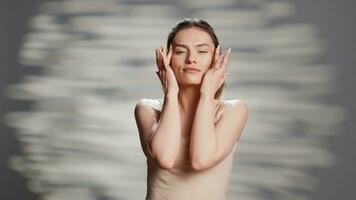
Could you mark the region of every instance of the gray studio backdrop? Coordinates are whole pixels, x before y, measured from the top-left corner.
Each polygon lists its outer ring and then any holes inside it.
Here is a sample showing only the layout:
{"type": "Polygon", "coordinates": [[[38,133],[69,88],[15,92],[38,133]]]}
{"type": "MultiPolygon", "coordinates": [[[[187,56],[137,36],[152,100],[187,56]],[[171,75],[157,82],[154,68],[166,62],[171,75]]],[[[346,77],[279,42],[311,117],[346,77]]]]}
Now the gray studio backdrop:
{"type": "Polygon", "coordinates": [[[22,200],[39,199],[47,200],[58,199],[143,199],[145,192],[145,159],[140,147],[133,115],[134,104],[141,98],[161,98],[160,86],[155,74],[153,49],[164,42],[169,29],[180,19],[186,17],[202,17],[214,26],[223,47],[233,49],[228,69],[230,73],[225,92],[225,99],[238,98],[245,100],[249,104],[250,117],[234,156],[234,164],[227,195],[228,199],[316,199],[349,199],[355,196],[355,154],[351,147],[355,142],[355,93],[352,85],[355,81],[353,64],[356,60],[354,55],[355,15],[353,9],[355,3],[351,0],[327,1],[287,0],[283,1],[261,0],[185,1],[127,1],[111,0],[23,1],[1,1],[0,14],[1,113],[0,156],[0,199],[22,200]]]}

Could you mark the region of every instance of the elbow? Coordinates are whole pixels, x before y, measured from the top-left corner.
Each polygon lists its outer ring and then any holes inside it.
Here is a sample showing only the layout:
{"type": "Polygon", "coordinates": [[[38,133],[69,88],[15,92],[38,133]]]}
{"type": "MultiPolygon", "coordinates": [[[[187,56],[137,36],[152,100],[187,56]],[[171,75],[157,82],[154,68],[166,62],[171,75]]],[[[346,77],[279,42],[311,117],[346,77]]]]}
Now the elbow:
{"type": "Polygon", "coordinates": [[[159,167],[162,169],[169,170],[173,168],[174,166],[174,160],[172,159],[157,159],[159,167]]]}
{"type": "Polygon", "coordinates": [[[155,160],[157,165],[162,169],[168,170],[173,168],[175,164],[175,161],[173,157],[169,155],[164,155],[151,152],[153,153],[151,154],[153,159],[155,160]]]}
{"type": "Polygon", "coordinates": [[[203,165],[199,164],[201,163],[196,162],[192,162],[191,165],[192,169],[196,171],[201,171],[203,169],[203,165]]]}
{"type": "Polygon", "coordinates": [[[158,166],[162,169],[168,170],[173,168],[175,163],[175,158],[170,155],[160,153],[158,153],[163,151],[158,151],[152,148],[152,142],[151,142],[147,144],[149,146],[147,146],[149,154],[155,161],[158,166]]]}
{"type": "Polygon", "coordinates": [[[207,161],[205,161],[201,159],[192,159],[191,164],[192,169],[194,169],[196,171],[201,171],[209,168],[210,166],[207,161]]]}
{"type": "Polygon", "coordinates": [[[191,151],[191,156],[190,154],[191,160],[191,167],[193,170],[200,171],[208,169],[214,166],[215,164],[213,163],[217,163],[217,153],[205,154],[198,154],[191,151]]]}

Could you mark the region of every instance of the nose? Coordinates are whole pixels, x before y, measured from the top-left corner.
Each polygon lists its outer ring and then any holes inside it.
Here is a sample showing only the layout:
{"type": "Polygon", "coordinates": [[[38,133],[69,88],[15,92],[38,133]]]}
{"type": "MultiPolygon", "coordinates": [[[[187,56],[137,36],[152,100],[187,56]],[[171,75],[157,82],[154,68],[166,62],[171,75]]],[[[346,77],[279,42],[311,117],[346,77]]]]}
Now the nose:
{"type": "Polygon", "coordinates": [[[189,53],[186,60],[186,64],[196,63],[196,56],[193,52],[189,52],[189,53]]]}

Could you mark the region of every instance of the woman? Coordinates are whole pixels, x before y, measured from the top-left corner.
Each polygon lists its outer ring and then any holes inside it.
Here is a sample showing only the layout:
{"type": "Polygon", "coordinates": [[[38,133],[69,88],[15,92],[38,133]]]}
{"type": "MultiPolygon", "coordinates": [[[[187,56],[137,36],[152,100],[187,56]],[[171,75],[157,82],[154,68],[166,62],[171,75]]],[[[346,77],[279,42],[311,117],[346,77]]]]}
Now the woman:
{"type": "Polygon", "coordinates": [[[225,73],[231,49],[221,54],[218,40],[212,28],[206,21],[199,19],[185,19],[174,27],[168,37],[167,48],[162,47],[156,50],[156,61],[158,69],[157,74],[161,82],[164,94],[164,100],[143,99],[135,105],[135,117],[139,132],[141,145],[144,153],[147,158],[147,189],[146,200],[224,200],[229,175],[231,170],[234,150],[247,120],[248,112],[246,104],[241,100],[222,100],[221,95],[226,77],[225,73]]]}

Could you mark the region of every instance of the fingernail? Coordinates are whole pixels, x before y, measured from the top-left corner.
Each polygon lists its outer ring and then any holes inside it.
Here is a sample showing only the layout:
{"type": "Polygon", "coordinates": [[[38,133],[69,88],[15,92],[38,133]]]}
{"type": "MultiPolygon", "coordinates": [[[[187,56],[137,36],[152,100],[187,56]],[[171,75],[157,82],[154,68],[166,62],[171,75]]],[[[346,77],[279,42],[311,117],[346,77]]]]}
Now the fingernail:
{"type": "Polygon", "coordinates": [[[231,52],[231,48],[229,48],[228,52],[230,53],[231,52]]]}

